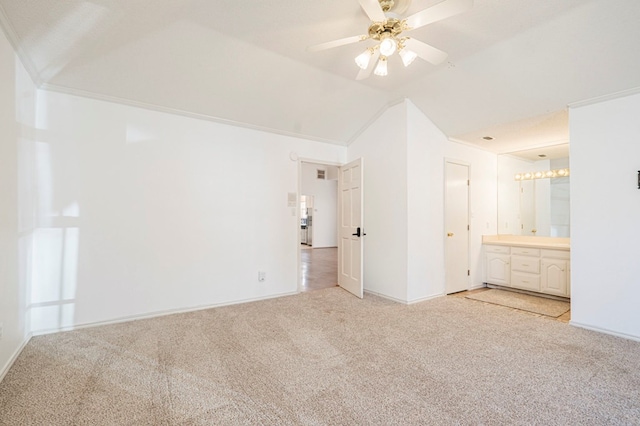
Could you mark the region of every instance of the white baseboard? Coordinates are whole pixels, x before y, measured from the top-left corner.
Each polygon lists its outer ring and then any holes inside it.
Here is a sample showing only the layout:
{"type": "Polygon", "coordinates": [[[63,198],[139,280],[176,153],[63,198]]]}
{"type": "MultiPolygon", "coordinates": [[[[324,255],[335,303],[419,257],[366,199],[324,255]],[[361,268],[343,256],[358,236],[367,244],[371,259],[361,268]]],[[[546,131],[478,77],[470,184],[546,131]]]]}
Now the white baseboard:
{"type": "Polygon", "coordinates": [[[409,305],[425,301],[444,296],[444,294],[439,294],[428,296],[421,298],[408,301],[406,300],[399,299],[380,293],[369,290],[365,290],[364,293],[374,295],[398,303],[409,305]]]}
{"type": "Polygon", "coordinates": [[[369,290],[364,290],[364,293],[372,295],[386,299],[394,302],[403,304],[407,304],[407,301],[399,299],[380,293],[369,290]]]}
{"type": "Polygon", "coordinates": [[[288,296],[297,295],[297,291],[276,294],[262,297],[252,298],[206,305],[202,305],[193,307],[167,310],[148,313],[117,318],[112,320],[101,321],[72,325],[74,326],[61,327],[53,329],[33,331],[32,335],[37,336],[82,329],[115,324],[132,321],[147,319],[169,315],[192,312],[220,307],[228,306],[259,301],[288,296]]]}
{"type": "Polygon", "coordinates": [[[640,336],[630,335],[631,334],[622,333],[607,329],[586,324],[582,323],[572,320],[568,323],[573,326],[610,335],[627,339],[640,342],[640,336]]]}
{"type": "Polygon", "coordinates": [[[422,302],[434,299],[445,296],[444,292],[440,294],[437,294],[424,297],[416,299],[411,300],[405,303],[408,305],[412,305],[413,304],[422,302]]]}
{"type": "Polygon", "coordinates": [[[20,346],[16,349],[14,353],[5,365],[0,371],[0,383],[2,381],[17,359],[30,340],[32,336],[31,334],[28,334],[20,346]]]}

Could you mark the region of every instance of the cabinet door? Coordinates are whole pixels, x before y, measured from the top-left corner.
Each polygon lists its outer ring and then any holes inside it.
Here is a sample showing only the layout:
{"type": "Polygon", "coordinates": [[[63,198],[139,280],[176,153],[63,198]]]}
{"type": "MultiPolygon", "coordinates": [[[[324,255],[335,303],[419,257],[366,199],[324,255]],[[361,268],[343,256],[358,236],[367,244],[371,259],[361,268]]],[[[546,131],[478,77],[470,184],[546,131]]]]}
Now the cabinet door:
{"type": "Polygon", "coordinates": [[[562,296],[568,296],[568,260],[552,259],[541,259],[541,270],[541,291],[547,293],[562,296]]]}
{"type": "Polygon", "coordinates": [[[486,253],[486,282],[489,283],[503,285],[510,285],[510,256],[508,255],[492,253],[486,253]]]}

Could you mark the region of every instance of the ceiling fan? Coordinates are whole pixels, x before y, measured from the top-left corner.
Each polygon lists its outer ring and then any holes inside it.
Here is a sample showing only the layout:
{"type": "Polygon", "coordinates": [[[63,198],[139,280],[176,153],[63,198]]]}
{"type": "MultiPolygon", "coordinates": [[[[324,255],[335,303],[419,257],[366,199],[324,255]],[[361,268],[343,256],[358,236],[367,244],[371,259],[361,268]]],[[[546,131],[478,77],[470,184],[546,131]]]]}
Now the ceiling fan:
{"type": "Polygon", "coordinates": [[[354,59],[360,70],[356,79],[361,80],[370,76],[372,71],[379,76],[386,76],[388,72],[387,67],[388,58],[397,51],[405,67],[409,65],[418,57],[436,65],[443,62],[447,57],[446,53],[434,47],[403,34],[410,31],[468,10],[473,7],[473,0],[445,0],[435,5],[402,19],[399,16],[408,9],[411,0],[358,0],[362,8],[372,21],[366,34],[343,38],[311,46],[306,50],[313,52],[324,50],[371,39],[379,43],[365,50],[354,59]]]}

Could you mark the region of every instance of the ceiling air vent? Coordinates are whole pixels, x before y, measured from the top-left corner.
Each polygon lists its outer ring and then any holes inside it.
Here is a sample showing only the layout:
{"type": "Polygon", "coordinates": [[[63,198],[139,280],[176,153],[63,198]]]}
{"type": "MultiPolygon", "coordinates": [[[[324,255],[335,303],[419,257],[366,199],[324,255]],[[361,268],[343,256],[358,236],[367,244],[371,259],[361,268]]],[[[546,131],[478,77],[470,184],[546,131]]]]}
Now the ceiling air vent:
{"type": "Polygon", "coordinates": [[[321,169],[317,169],[317,179],[324,180],[326,179],[326,170],[321,169]]]}

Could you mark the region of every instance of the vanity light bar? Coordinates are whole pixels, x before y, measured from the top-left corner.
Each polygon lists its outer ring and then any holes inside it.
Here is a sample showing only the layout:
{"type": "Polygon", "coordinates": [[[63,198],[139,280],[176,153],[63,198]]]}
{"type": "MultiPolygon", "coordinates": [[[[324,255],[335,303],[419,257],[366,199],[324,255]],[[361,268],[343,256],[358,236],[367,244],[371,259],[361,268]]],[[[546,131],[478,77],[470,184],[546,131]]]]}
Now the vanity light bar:
{"type": "Polygon", "coordinates": [[[570,168],[563,168],[565,169],[560,169],[544,171],[530,172],[519,173],[514,176],[514,179],[517,181],[548,178],[566,177],[570,175],[570,168]]]}

